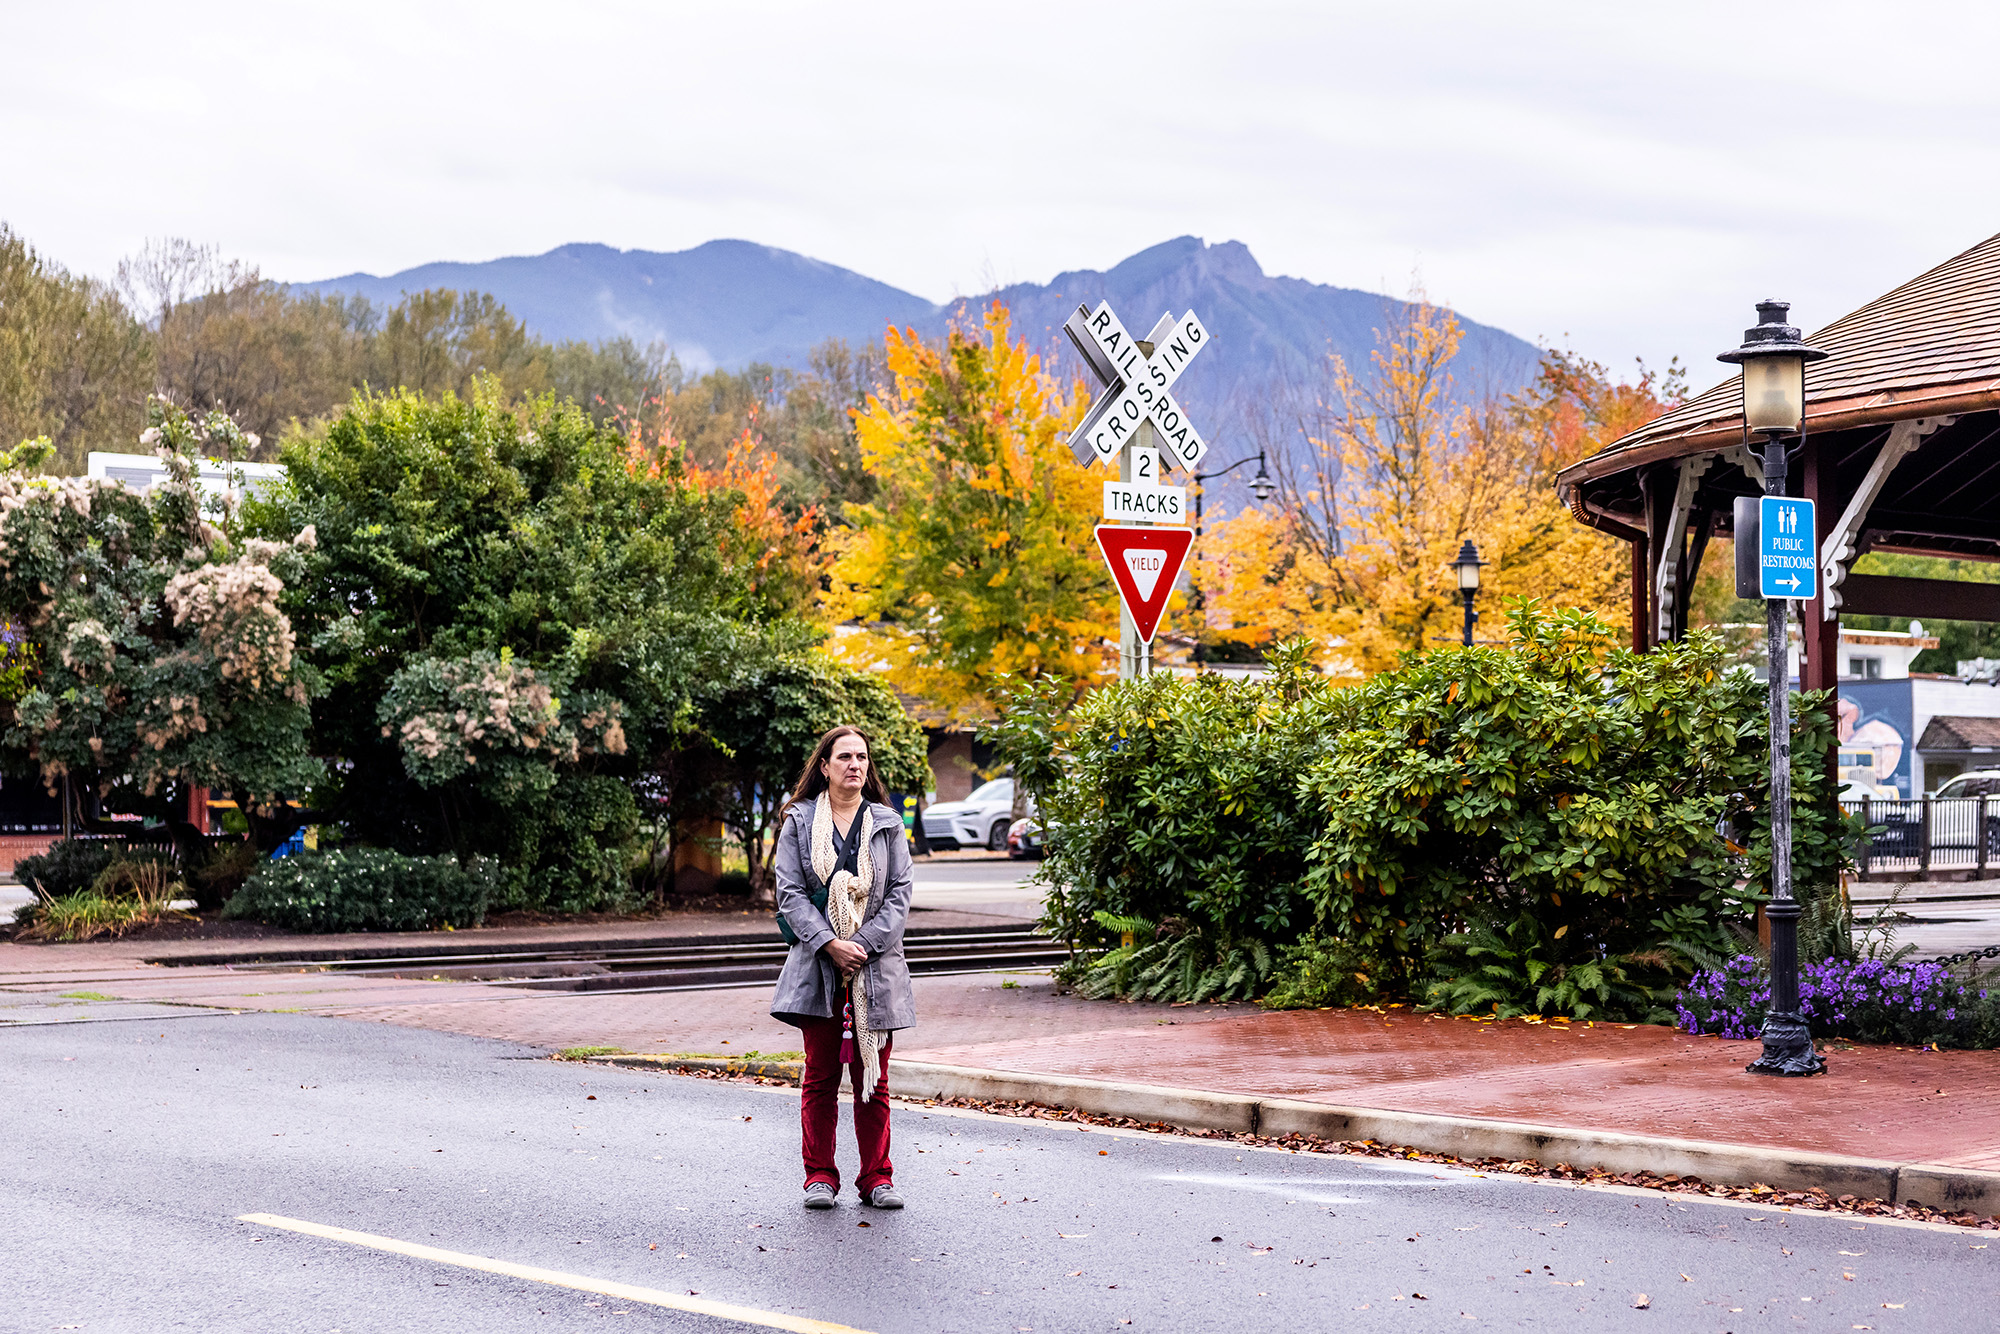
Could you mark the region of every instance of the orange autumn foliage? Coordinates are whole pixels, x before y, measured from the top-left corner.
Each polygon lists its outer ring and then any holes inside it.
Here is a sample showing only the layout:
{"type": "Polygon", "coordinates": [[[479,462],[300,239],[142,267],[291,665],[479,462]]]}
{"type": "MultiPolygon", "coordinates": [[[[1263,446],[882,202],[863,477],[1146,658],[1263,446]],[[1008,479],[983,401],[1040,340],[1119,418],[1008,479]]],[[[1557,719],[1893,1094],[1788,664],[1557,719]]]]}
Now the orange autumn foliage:
{"type": "Polygon", "coordinates": [[[715,467],[705,467],[690,459],[673,429],[671,414],[656,400],[650,413],[625,415],[620,419],[627,438],[620,452],[632,476],[653,479],[678,478],[705,492],[733,492],[739,497],[732,528],[724,540],[724,558],[744,572],[753,596],[770,610],[782,614],[809,615],[815,611],[832,553],[824,539],[826,525],[818,504],[793,514],[780,503],[776,460],[756,431],[755,413],[715,467]]]}

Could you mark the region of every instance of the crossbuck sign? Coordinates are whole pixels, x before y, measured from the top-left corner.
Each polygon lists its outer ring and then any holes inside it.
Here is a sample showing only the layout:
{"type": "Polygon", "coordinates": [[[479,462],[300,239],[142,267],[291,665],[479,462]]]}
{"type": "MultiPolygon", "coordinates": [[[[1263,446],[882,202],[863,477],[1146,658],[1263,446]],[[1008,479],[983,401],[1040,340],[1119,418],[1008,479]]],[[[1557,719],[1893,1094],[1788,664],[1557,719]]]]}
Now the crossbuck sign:
{"type": "Polygon", "coordinates": [[[1113,462],[1145,421],[1152,421],[1171,460],[1192,471],[1209,448],[1169,390],[1191,360],[1209,341],[1209,333],[1191,310],[1177,323],[1165,316],[1145,340],[1154,348],[1149,356],[1124,328],[1106,302],[1091,312],[1080,306],[1063,328],[1104,386],[1069,442],[1079,462],[1113,462]]]}

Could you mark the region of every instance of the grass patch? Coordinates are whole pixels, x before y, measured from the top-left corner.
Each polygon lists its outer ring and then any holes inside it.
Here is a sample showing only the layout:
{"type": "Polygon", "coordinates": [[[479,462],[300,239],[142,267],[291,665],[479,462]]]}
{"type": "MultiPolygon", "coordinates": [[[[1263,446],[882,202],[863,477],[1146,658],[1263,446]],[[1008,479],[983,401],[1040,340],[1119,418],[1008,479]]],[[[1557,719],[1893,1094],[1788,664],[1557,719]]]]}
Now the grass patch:
{"type": "Polygon", "coordinates": [[[623,1049],[613,1046],[580,1046],[563,1049],[556,1053],[556,1059],[560,1060],[579,1061],[601,1056],[624,1054],[623,1049]]]}
{"type": "Polygon", "coordinates": [[[763,1052],[753,1050],[747,1053],[747,1058],[771,1061],[795,1061],[803,1059],[804,1053],[800,1050],[790,1050],[763,1052]]]}
{"type": "Polygon", "coordinates": [[[61,998],[85,1001],[101,1001],[106,1002],[115,1000],[115,997],[93,990],[79,990],[65,993],[61,993],[61,998]]]}

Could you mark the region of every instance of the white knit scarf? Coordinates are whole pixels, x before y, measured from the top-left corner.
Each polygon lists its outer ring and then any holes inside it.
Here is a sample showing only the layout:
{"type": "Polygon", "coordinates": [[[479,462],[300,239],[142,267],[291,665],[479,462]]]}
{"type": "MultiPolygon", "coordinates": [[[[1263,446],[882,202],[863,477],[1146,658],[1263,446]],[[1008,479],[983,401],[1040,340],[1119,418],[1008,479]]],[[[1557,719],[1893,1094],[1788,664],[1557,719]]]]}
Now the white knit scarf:
{"type": "MultiPolygon", "coordinates": [[[[847,939],[855,934],[865,917],[874,881],[871,852],[870,810],[865,800],[857,807],[853,819],[862,822],[856,874],[835,869],[834,827],[829,797],[823,792],[816,801],[811,828],[811,862],[816,878],[828,888],[827,920],[838,938],[847,939]]],[[[861,1056],[865,1080],[857,1095],[864,1102],[870,1099],[879,1077],[878,1036],[869,1023],[866,969],[857,969],[851,979],[854,1042],[861,1056]]]]}

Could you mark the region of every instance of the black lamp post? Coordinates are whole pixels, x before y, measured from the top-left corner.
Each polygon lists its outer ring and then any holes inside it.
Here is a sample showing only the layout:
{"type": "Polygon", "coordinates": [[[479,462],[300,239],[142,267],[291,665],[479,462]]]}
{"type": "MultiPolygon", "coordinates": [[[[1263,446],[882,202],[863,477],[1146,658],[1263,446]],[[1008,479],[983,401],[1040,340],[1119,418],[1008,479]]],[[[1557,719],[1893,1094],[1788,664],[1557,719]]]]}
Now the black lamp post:
{"type": "MultiPolygon", "coordinates": [[[[1769,597],[1766,601],[1770,742],[1771,897],[1764,910],[1770,929],[1771,1003],[1762,1030],[1763,1054],[1747,1068],[1749,1072],[1783,1076],[1808,1076],[1826,1071],[1799,1009],[1797,923],[1802,910],[1793,894],[1789,716],[1789,666],[1786,599],[1769,597]]],[[[1788,302],[1758,302],[1758,325],[1746,331],[1741,347],[1719,355],[1718,360],[1742,365],[1744,430],[1764,433],[1764,483],[1766,496],[1785,495],[1787,464],[1784,437],[1799,432],[1804,417],[1804,365],[1829,355],[1804,343],[1800,330],[1787,324],[1788,302]]]]}
{"type": "MultiPolygon", "coordinates": [[[[1195,472],[1192,478],[1195,488],[1195,534],[1198,538],[1202,532],[1203,494],[1203,482],[1225,475],[1253,461],[1251,457],[1246,457],[1213,472],[1195,472]]],[[[1267,472],[1264,451],[1260,450],[1253,460],[1259,465],[1250,485],[1259,503],[1266,502],[1276,489],[1276,485],[1267,472]]]]}
{"type": "Polygon", "coordinates": [[[1466,539],[1457,557],[1450,565],[1456,572],[1464,609],[1463,644],[1468,647],[1473,645],[1474,627],[1479,615],[1474,609],[1474,600],[1480,584],[1480,569],[1485,564],[1472,540],[1466,539]]]}

